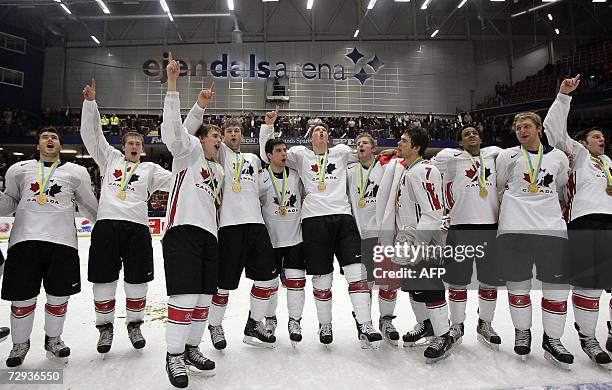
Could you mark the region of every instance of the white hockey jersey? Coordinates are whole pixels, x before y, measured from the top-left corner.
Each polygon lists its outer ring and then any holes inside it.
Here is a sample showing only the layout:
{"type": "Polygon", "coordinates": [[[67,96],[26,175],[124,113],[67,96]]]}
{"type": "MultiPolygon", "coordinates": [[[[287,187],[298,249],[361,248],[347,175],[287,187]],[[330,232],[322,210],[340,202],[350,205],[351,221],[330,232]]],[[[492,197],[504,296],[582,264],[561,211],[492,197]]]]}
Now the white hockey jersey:
{"type": "MultiPolygon", "coordinates": [[[[219,161],[222,165],[226,176],[223,186],[223,203],[220,210],[219,227],[252,223],[264,224],[259,198],[259,177],[262,173],[261,162],[255,154],[249,153],[236,154],[222,142],[219,152],[219,161]],[[240,192],[233,192],[234,170],[235,166],[240,170],[239,176],[240,192]]],[[[194,134],[202,124],[204,111],[196,102],[185,119],[185,126],[190,134],[194,134]]]]}
{"type": "MultiPolygon", "coordinates": [[[[544,121],[544,129],[551,145],[571,155],[573,161],[567,187],[569,214],[569,222],[579,217],[591,214],[612,214],[612,197],[606,194],[607,176],[603,170],[603,166],[591,156],[588,150],[578,142],[570,138],[567,132],[567,119],[570,108],[571,96],[563,94],[558,94],[556,100],[550,108],[544,121]]],[[[598,156],[608,167],[612,167],[612,160],[606,155],[598,156]]]]}
{"type": "Polygon", "coordinates": [[[148,207],[147,202],[151,194],[158,190],[169,192],[172,184],[172,173],[151,162],[140,162],[132,175],[131,171],[136,164],[127,162],[124,156],[121,152],[110,145],[104,137],[100,123],[100,117],[96,101],[84,100],[82,109],[80,134],[89,153],[100,168],[101,176],[101,190],[97,220],[124,220],[148,226],[148,207]],[[124,185],[126,196],[124,200],[120,200],[117,196],[120,190],[123,174],[126,181],[129,177],[129,182],[124,185]],[[123,173],[125,163],[127,167],[127,173],[123,173]]]}
{"type": "MultiPolygon", "coordinates": [[[[9,240],[9,247],[23,241],[37,240],[50,242],[78,248],[75,221],[75,201],[78,205],[80,212],[93,223],[95,223],[98,203],[91,187],[91,178],[85,167],[68,162],[60,163],[49,180],[46,191],[47,199],[46,204],[39,204],[36,197],[41,191],[39,180],[39,160],[29,160],[13,164],[8,170],[5,178],[6,186],[5,192],[0,198],[0,216],[7,216],[15,213],[15,218],[9,240]]],[[[50,167],[46,167],[44,174],[48,176],[50,167]]]]}
{"type": "Polygon", "coordinates": [[[260,198],[263,217],[269,234],[272,245],[275,248],[293,246],[302,242],[301,222],[300,218],[302,202],[303,188],[301,181],[296,171],[286,167],[286,178],[284,204],[282,201],[283,182],[284,182],[282,174],[275,175],[276,182],[281,200],[274,186],[269,170],[266,169],[260,177],[260,198]],[[284,207],[286,214],[282,216],[279,212],[280,206],[284,207]]]}
{"type": "MultiPolygon", "coordinates": [[[[347,192],[347,165],[351,162],[357,162],[356,154],[348,145],[340,144],[328,149],[326,162],[323,155],[317,155],[311,150],[303,146],[294,146],[288,149],[286,162],[287,166],[297,171],[301,178],[306,194],[302,210],[301,219],[312,217],[337,214],[351,214],[351,208],[349,204],[347,192]],[[319,166],[322,166],[325,186],[325,191],[320,191],[318,187],[319,183],[319,166]]],[[[272,137],[274,126],[262,124],[259,137],[261,158],[268,163],[265,153],[265,143],[272,137]]]]}
{"type": "Polygon", "coordinates": [[[367,173],[368,168],[362,165],[359,169],[359,163],[349,165],[347,173],[348,179],[349,199],[351,203],[353,213],[362,239],[378,237],[378,227],[376,219],[376,204],[377,196],[386,166],[376,160],[369,173],[369,178],[367,173]],[[365,203],[363,207],[359,207],[360,191],[360,182],[363,187],[363,198],[365,203]],[[362,179],[358,178],[361,173],[362,179]]]}
{"type": "MultiPolygon", "coordinates": [[[[504,191],[499,218],[498,234],[513,233],[534,234],[567,237],[566,227],[559,202],[559,196],[568,180],[569,162],[565,154],[561,150],[543,146],[543,152],[540,171],[537,183],[539,191],[532,194],[527,191],[530,183],[529,172],[529,166],[524,157],[519,146],[501,151],[496,160],[497,178],[497,187],[499,191],[504,191]]],[[[535,167],[538,153],[528,153],[535,167]]]]}
{"type": "Polygon", "coordinates": [[[198,138],[187,133],[181,122],[179,92],[167,92],[164,103],[163,120],[161,127],[162,131],[162,140],[166,145],[173,156],[172,166],[174,178],[166,215],[166,232],[174,226],[185,225],[192,225],[202,228],[217,237],[218,226],[215,199],[221,196],[221,187],[224,180],[224,173],[221,165],[213,161],[206,160],[201,144],[198,138]]]}

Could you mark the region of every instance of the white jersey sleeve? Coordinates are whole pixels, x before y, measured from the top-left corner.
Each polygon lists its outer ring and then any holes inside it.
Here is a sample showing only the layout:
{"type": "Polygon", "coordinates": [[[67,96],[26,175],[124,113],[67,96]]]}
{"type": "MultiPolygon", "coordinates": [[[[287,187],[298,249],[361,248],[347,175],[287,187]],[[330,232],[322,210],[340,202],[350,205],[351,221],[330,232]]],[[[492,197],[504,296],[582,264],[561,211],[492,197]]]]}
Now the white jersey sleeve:
{"type": "Polygon", "coordinates": [[[162,140],[174,157],[172,167],[174,174],[192,165],[203,158],[203,153],[201,143],[196,137],[189,134],[182,124],[180,114],[180,109],[179,92],[167,92],[164,102],[163,121],[161,126],[162,136],[162,140]]]}
{"type": "Polygon", "coordinates": [[[188,114],[185,118],[183,125],[187,130],[188,134],[194,135],[197,131],[203,124],[203,116],[206,108],[202,108],[195,102],[188,114]]]}
{"type": "Polygon", "coordinates": [[[5,176],[5,181],[6,187],[4,193],[0,193],[0,216],[11,216],[16,212],[21,196],[21,189],[16,180],[17,166],[21,163],[16,163],[9,167],[5,176]]]}
{"type": "MultiPolygon", "coordinates": [[[[260,156],[261,160],[268,164],[270,163],[265,151],[265,146],[268,140],[273,138],[274,129],[273,125],[262,124],[260,128],[259,138],[260,156]]],[[[303,149],[307,149],[303,146],[293,146],[287,150],[286,166],[292,169],[298,169],[301,159],[301,154],[303,149]]]]}
{"type": "Polygon", "coordinates": [[[173,173],[163,168],[157,164],[152,164],[152,170],[150,178],[149,189],[149,193],[151,194],[157,191],[170,192],[172,188],[172,184],[173,173]]]}
{"type": "Polygon", "coordinates": [[[440,150],[437,154],[430,159],[429,163],[438,169],[443,178],[446,174],[447,170],[447,165],[448,161],[454,157],[459,156],[464,153],[463,151],[455,148],[445,148],[440,150]]]}
{"type": "Polygon", "coordinates": [[[430,243],[434,238],[442,225],[443,211],[441,189],[442,183],[441,174],[435,166],[425,163],[421,163],[414,167],[408,175],[415,201],[419,208],[420,214],[416,228],[416,243],[430,243]]]}
{"type": "Polygon", "coordinates": [[[561,150],[566,153],[571,155],[574,161],[573,164],[577,169],[581,165],[589,164],[589,153],[587,149],[578,142],[570,138],[567,131],[567,120],[570,108],[570,104],[572,97],[564,94],[559,93],[549,110],[544,120],[544,129],[550,144],[556,148],[561,150]]]}
{"type": "Polygon", "coordinates": [[[115,158],[119,158],[122,156],[121,152],[110,145],[104,136],[100,122],[100,115],[96,101],[92,101],[84,100],[82,108],[80,134],[84,144],[87,150],[103,173],[106,170],[107,164],[115,158]]]}

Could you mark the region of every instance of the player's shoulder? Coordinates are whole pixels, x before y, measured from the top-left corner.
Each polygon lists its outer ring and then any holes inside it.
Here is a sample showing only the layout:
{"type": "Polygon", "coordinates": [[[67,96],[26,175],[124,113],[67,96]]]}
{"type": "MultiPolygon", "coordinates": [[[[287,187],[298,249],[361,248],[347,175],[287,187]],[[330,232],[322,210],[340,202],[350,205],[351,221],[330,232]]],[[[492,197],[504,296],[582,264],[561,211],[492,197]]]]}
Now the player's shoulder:
{"type": "Polygon", "coordinates": [[[356,169],[358,163],[356,162],[354,163],[349,163],[347,166],[347,170],[352,171],[356,169]]]}
{"type": "Polygon", "coordinates": [[[311,150],[309,149],[303,145],[297,145],[290,147],[289,150],[295,153],[306,153],[311,150]]]}
{"type": "Polygon", "coordinates": [[[520,153],[520,149],[519,145],[514,147],[507,148],[501,150],[498,155],[498,158],[507,158],[512,159],[517,157],[520,153]]]}
{"type": "Polygon", "coordinates": [[[74,171],[80,173],[88,173],[87,168],[81,165],[76,164],[71,162],[65,162],[65,163],[60,166],[60,167],[64,167],[64,169],[74,171]]]}
{"type": "Polygon", "coordinates": [[[13,172],[23,170],[28,168],[34,165],[37,165],[38,161],[31,159],[33,160],[28,160],[17,162],[13,164],[8,168],[7,173],[8,175],[8,172],[13,172]]]}
{"type": "Polygon", "coordinates": [[[421,175],[427,175],[427,174],[431,175],[432,172],[439,174],[441,174],[440,173],[439,169],[428,160],[423,160],[422,162],[413,167],[414,173],[417,173],[421,175]]]}
{"type": "Polygon", "coordinates": [[[433,157],[436,159],[443,160],[452,158],[456,158],[462,156],[464,153],[464,151],[460,149],[456,148],[443,148],[433,157]]]}
{"type": "Polygon", "coordinates": [[[482,148],[481,151],[483,155],[484,158],[492,157],[494,158],[498,156],[504,149],[501,148],[497,146],[487,146],[489,147],[482,148]]]}

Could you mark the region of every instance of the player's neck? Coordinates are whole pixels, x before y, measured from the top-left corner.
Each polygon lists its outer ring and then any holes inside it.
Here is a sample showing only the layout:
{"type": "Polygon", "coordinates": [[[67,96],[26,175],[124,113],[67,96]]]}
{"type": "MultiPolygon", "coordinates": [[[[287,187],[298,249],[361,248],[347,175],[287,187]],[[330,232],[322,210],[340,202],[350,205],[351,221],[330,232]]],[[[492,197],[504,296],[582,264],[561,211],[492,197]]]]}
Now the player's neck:
{"type": "Polygon", "coordinates": [[[279,165],[273,163],[272,162],[270,166],[273,173],[281,173],[285,170],[285,166],[279,165]]]}
{"type": "Polygon", "coordinates": [[[369,168],[374,162],[375,161],[374,156],[369,156],[371,157],[367,158],[360,159],[360,163],[364,166],[369,168]]]}
{"type": "Polygon", "coordinates": [[[525,149],[530,152],[535,153],[537,153],[540,147],[541,143],[539,139],[540,138],[538,138],[533,141],[531,141],[522,145],[524,149],[525,149]]]}
{"type": "Polygon", "coordinates": [[[240,145],[239,145],[236,147],[235,147],[228,143],[225,143],[228,148],[233,151],[233,152],[238,154],[241,153],[240,149],[240,145]]]}
{"type": "Polygon", "coordinates": [[[44,162],[48,162],[52,163],[59,159],[59,154],[50,156],[46,156],[41,153],[40,156],[40,160],[44,162]]]}
{"type": "Polygon", "coordinates": [[[467,146],[463,149],[467,152],[473,156],[479,156],[480,154],[480,146],[478,145],[474,145],[476,146],[467,146]]]}
{"type": "Polygon", "coordinates": [[[326,153],[328,149],[327,145],[315,145],[314,142],[312,146],[314,154],[318,154],[321,155],[326,153]]]}
{"type": "Polygon", "coordinates": [[[412,154],[412,153],[405,157],[405,160],[409,166],[410,165],[414,163],[414,162],[422,158],[421,157],[418,153],[416,154],[412,154]]]}

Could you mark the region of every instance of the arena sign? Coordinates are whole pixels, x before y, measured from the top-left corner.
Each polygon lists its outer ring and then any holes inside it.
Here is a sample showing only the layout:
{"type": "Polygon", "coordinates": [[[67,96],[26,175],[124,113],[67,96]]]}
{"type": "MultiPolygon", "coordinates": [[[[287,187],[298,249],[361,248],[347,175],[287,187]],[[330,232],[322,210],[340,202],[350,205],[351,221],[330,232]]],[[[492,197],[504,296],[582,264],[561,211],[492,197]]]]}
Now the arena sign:
{"type": "MultiPolygon", "coordinates": [[[[342,63],[335,64],[307,62],[303,64],[289,64],[283,61],[279,61],[272,65],[269,61],[258,59],[256,54],[249,54],[248,61],[244,62],[231,59],[228,53],[223,53],[220,58],[209,63],[201,59],[187,61],[183,59],[176,59],[181,65],[181,71],[180,76],[227,78],[244,78],[242,77],[265,79],[272,77],[302,77],[309,80],[320,79],[342,81],[350,77],[357,79],[362,85],[382,68],[385,64],[375,55],[371,59],[354,48],[345,57],[355,65],[355,69],[359,69],[356,73],[347,75],[347,69],[342,63]]],[[[159,79],[162,84],[167,81],[167,75],[165,69],[168,63],[168,52],[163,52],[161,64],[156,60],[150,59],[145,61],[142,66],[143,72],[146,76],[159,79]]]]}

